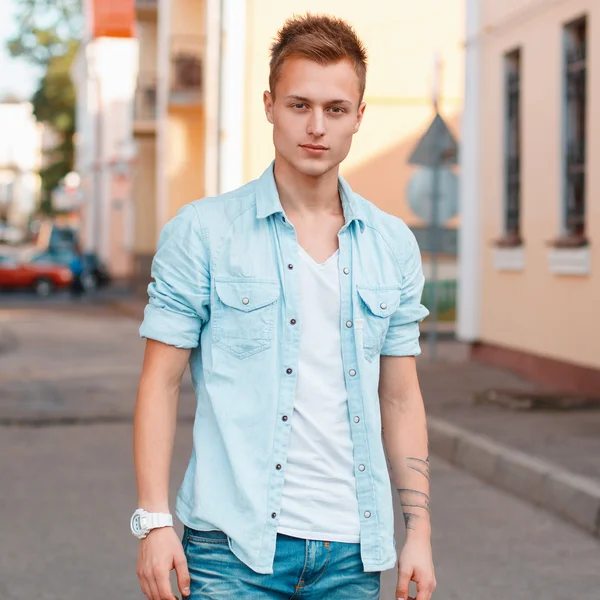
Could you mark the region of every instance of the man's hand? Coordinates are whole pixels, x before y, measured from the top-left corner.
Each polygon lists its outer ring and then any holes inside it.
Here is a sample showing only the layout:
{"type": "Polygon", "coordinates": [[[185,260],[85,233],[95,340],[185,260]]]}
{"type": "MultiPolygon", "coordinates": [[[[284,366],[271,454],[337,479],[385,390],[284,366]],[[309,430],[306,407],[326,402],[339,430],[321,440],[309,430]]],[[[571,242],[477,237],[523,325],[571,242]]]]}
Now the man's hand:
{"type": "Polygon", "coordinates": [[[149,600],[177,600],[173,594],[170,583],[170,572],[172,568],[176,570],[179,591],[184,596],[190,596],[190,578],[182,545],[175,531],[172,527],[152,529],[146,538],[140,540],[138,556],[137,573],[142,591],[149,600]]]}
{"type": "Polygon", "coordinates": [[[413,538],[409,535],[402,551],[399,557],[398,572],[398,581],[395,598],[399,600],[430,600],[436,585],[432,556],[431,547],[429,539],[425,538],[421,539],[416,537],[413,538]],[[411,580],[417,584],[417,596],[414,598],[408,596],[409,586],[411,580]]]}

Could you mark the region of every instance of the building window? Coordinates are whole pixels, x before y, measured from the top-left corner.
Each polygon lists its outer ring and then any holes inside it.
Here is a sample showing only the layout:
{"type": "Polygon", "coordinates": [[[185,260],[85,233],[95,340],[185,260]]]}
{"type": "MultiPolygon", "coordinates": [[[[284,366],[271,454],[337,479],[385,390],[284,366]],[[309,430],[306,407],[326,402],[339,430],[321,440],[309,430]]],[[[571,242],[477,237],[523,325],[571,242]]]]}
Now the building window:
{"type": "Polygon", "coordinates": [[[564,125],[564,235],[569,245],[586,245],[585,235],[586,143],[586,108],[587,62],[586,52],[587,32],[586,19],[582,18],[565,27],[564,60],[564,78],[565,100],[564,125]]]}
{"type": "Polygon", "coordinates": [[[521,83],[521,62],[520,49],[505,55],[505,167],[504,230],[503,245],[515,246],[521,244],[520,218],[521,210],[521,129],[520,125],[521,103],[520,87],[521,83]]]}

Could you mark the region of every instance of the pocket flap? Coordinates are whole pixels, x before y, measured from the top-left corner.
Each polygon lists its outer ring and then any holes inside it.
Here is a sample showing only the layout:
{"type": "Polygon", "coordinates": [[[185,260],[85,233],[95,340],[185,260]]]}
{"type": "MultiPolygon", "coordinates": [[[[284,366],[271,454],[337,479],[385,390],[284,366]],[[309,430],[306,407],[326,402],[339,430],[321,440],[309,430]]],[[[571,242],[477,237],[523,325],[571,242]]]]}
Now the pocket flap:
{"type": "Polygon", "coordinates": [[[249,312],[268,305],[276,301],[280,295],[280,286],[279,282],[271,282],[215,280],[215,288],[218,296],[223,303],[231,307],[245,312],[249,312]]]}
{"type": "Polygon", "coordinates": [[[397,309],[400,303],[400,286],[381,287],[373,286],[364,286],[358,285],[357,288],[358,293],[364,303],[373,314],[383,318],[391,316],[397,309]]]}

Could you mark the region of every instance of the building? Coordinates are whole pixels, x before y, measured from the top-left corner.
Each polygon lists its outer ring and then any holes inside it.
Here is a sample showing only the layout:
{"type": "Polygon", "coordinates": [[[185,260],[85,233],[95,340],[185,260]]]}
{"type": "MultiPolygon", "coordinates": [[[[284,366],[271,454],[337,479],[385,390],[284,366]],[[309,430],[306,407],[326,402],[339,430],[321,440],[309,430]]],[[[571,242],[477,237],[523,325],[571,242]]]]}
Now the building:
{"type": "MultiPolygon", "coordinates": [[[[376,0],[366,11],[364,3],[357,0],[330,0],[326,5],[316,0],[135,0],[139,44],[139,71],[133,128],[137,150],[133,190],[135,212],[133,242],[136,273],[147,278],[160,230],[182,205],[197,199],[231,190],[260,175],[273,157],[270,126],[264,115],[262,96],[268,85],[269,44],[284,21],[296,13],[325,11],[348,20],[365,43],[369,54],[365,120],[341,172],[358,192],[417,229],[423,229],[423,223],[408,207],[405,190],[416,169],[405,164],[413,148],[433,117],[431,102],[432,74],[436,52],[444,65],[440,111],[456,134],[462,105],[464,0],[427,0],[416,3],[405,0],[376,0]]],[[[449,234],[447,246],[453,254],[455,234],[449,234]]],[[[444,268],[449,277],[455,277],[454,265],[444,268]]],[[[458,220],[454,219],[447,226],[455,230],[458,220]]]]}
{"type": "Polygon", "coordinates": [[[595,0],[509,0],[467,0],[466,87],[463,127],[459,313],[458,332],[462,339],[473,343],[474,357],[513,368],[550,385],[588,393],[600,394],[600,337],[596,319],[600,301],[600,174],[591,167],[600,159],[600,71],[589,68],[600,60],[600,4],[595,0]]]}
{"type": "Polygon", "coordinates": [[[133,7],[127,12],[127,3],[104,3],[100,0],[86,0],[84,36],[71,70],[77,95],[75,159],[75,170],[80,177],[81,214],[80,237],[84,250],[96,252],[116,279],[130,279],[134,271],[133,250],[135,215],[132,187],[136,149],[133,134],[133,110],[138,68],[138,43],[133,31],[133,7]]]}
{"type": "Polygon", "coordinates": [[[0,105],[0,182],[0,223],[7,224],[24,232],[27,227],[30,218],[37,209],[40,198],[40,178],[38,174],[42,158],[42,126],[37,123],[30,102],[1,102],[0,105]]]}

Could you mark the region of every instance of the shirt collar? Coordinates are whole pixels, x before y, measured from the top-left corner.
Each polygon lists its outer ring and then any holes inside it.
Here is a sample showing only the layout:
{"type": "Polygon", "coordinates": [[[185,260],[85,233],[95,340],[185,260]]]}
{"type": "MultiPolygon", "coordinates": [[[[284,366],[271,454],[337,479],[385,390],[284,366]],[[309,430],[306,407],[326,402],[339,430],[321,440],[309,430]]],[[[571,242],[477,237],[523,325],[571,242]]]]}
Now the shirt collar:
{"type": "MultiPolygon", "coordinates": [[[[274,160],[257,181],[256,196],[256,212],[257,218],[266,218],[273,214],[284,213],[279,197],[274,177],[274,160]]],[[[361,232],[364,231],[365,223],[364,212],[351,187],[343,177],[339,174],[338,181],[340,194],[345,221],[345,227],[348,227],[352,221],[356,220],[360,228],[361,232]]]]}

